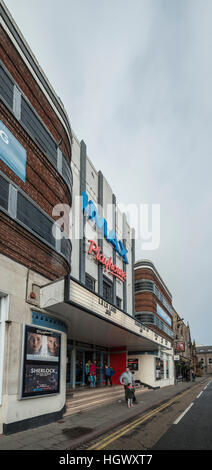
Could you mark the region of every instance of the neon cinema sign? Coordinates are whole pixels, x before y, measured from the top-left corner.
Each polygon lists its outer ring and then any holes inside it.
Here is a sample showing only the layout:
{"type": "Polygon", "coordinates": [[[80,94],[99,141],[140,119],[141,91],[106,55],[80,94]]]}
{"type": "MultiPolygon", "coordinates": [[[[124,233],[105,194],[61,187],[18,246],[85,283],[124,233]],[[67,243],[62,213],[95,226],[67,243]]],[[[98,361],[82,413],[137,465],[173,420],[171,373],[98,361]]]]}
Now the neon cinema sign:
{"type": "Polygon", "coordinates": [[[122,242],[117,240],[117,238],[114,230],[108,230],[108,226],[107,222],[104,217],[99,217],[97,209],[93,202],[89,200],[86,191],[82,191],[82,203],[83,213],[87,213],[89,220],[94,219],[97,227],[98,229],[103,231],[104,235],[104,237],[107,241],[113,245],[113,247],[118,254],[122,257],[124,262],[127,264],[129,264],[127,256],[128,250],[124,248],[124,246],[122,242]]]}
{"type": "Polygon", "coordinates": [[[101,252],[101,248],[97,245],[95,241],[91,240],[88,240],[90,244],[88,254],[90,254],[94,253],[96,257],[96,260],[103,265],[104,265],[104,271],[116,277],[121,281],[124,282],[126,279],[126,272],[125,272],[120,268],[116,265],[112,263],[112,258],[107,259],[101,252]]]}

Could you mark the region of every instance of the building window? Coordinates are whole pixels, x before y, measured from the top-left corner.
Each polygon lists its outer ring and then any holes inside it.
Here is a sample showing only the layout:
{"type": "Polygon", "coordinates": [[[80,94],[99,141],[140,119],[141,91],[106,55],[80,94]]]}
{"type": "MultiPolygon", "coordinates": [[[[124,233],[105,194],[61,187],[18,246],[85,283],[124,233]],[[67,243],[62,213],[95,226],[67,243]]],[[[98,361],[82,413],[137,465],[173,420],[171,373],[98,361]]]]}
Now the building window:
{"type": "Polygon", "coordinates": [[[212,358],[208,358],[208,364],[211,365],[212,365],[212,358]]]}
{"type": "Polygon", "coordinates": [[[12,110],[13,106],[13,84],[12,79],[11,81],[9,77],[2,66],[1,68],[0,66],[0,94],[6,102],[9,105],[12,110]]]}
{"type": "Polygon", "coordinates": [[[120,298],[118,297],[116,297],[116,304],[117,308],[121,309],[121,302],[122,302],[120,298]]]}
{"type": "Polygon", "coordinates": [[[39,119],[34,111],[24,98],[22,96],[21,109],[21,120],[23,124],[27,127],[31,134],[38,143],[46,153],[49,157],[53,164],[56,166],[57,162],[57,145],[44,126],[39,119]]]}
{"type": "Polygon", "coordinates": [[[68,163],[64,154],[62,154],[62,175],[67,184],[70,191],[70,192],[72,191],[73,181],[73,177],[71,167],[69,163],[68,163]]]}
{"type": "Polygon", "coordinates": [[[156,380],[159,380],[164,379],[164,362],[163,360],[159,358],[155,358],[155,374],[156,380]]]}
{"type": "Polygon", "coordinates": [[[169,360],[167,360],[166,363],[166,377],[168,380],[169,376],[169,360]]]}
{"type": "Polygon", "coordinates": [[[69,260],[70,263],[71,257],[71,243],[69,239],[63,238],[61,240],[61,252],[65,257],[65,258],[69,260]]]}
{"type": "Polygon", "coordinates": [[[143,291],[147,291],[154,292],[154,285],[153,281],[147,280],[136,280],[135,283],[135,292],[143,291]]]}
{"type": "Polygon", "coordinates": [[[5,179],[0,176],[0,206],[4,209],[8,210],[8,206],[9,192],[9,184],[5,179]]]}
{"type": "Polygon", "coordinates": [[[52,233],[53,222],[36,207],[24,196],[20,193],[18,193],[17,202],[17,219],[30,229],[35,233],[48,242],[51,246],[55,247],[55,239],[52,233]]]}
{"type": "Polygon", "coordinates": [[[106,301],[110,303],[113,303],[113,285],[108,279],[107,281],[104,277],[103,284],[103,296],[106,301]]]}
{"type": "Polygon", "coordinates": [[[93,291],[95,291],[95,281],[91,276],[86,273],[85,276],[85,286],[89,289],[93,291]]]}

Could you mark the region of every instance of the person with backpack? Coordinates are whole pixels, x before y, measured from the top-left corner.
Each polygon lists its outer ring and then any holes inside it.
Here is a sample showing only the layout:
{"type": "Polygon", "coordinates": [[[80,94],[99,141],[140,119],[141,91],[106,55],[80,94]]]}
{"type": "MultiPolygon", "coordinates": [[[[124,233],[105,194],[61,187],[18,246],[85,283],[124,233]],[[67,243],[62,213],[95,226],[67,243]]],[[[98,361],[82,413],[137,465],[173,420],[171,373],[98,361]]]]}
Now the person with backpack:
{"type": "MultiPolygon", "coordinates": [[[[134,385],[134,378],[132,373],[128,367],[127,367],[125,371],[121,374],[120,379],[119,378],[121,384],[124,385],[125,393],[125,398],[126,402],[128,402],[127,393],[127,388],[129,384],[134,385]]],[[[133,398],[133,402],[137,404],[135,394],[134,394],[133,398]]]]}

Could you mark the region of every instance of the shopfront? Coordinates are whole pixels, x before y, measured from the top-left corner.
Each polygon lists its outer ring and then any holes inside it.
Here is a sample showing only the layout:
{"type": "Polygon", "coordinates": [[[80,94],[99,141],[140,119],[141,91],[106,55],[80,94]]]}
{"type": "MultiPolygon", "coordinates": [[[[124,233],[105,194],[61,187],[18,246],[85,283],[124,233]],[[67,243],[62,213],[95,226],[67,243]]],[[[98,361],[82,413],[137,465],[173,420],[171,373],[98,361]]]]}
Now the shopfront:
{"type": "MultiPolygon", "coordinates": [[[[109,364],[115,371],[113,383],[118,385],[120,375],[126,368],[128,358],[133,360],[130,365],[140,380],[144,370],[146,369],[144,382],[155,381],[153,360],[156,356],[152,352],[153,348],[157,357],[161,346],[161,339],[159,335],[155,335],[154,331],[143,326],[131,316],[103,301],[96,293],[92,292],[74,279],[70,277],[65,280],[50,283],[41,289],[41,306],[55,314],[59,313],[67,325],[67,364],[66,385],[74,388],[86,385],[86,365],[88,361],[96,361],[97,369],[97,385],[101,386],[104,382],[104,367],[105,363],[109,364]],[[141,367],[140,359],[142,350],[147,352],[143,358],[141,367]],[[152,375],[149,377],[150,369],[152,375]],[[147,363],[151,359],[151,364],[147,363]]],[[[171,345],[167,340],[167,346],[161,348],[168,353],[163,358],[165,364],[169,360],[168,356],[172,353],[171,345]]],[[[162,359],[162,352],[160,358],[162,359]]]]}
{"type": "Polygon", "coordinates": [[[159,348],[154,351],[135,351],[137,352],[128,351],[128,366],[134,375],[134,379],[137,380],[154,388],[162,387],[174,384],[174,373],[172,353],[172,349],[159,348]]]}

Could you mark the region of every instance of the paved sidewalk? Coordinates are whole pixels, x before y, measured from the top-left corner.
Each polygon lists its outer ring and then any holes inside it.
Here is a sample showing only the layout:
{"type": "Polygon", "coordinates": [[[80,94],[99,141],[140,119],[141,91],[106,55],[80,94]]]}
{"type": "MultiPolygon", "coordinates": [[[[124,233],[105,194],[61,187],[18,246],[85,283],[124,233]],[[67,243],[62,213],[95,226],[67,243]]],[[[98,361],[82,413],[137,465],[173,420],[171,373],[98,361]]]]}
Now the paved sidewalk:
{"type": "Polygon", "coordinates": [[[155,407],[187,389],[203,382],[208,381],[208,377],[200,377],[194,382],[181,382],[176,385],[165,387],[161,389],[138,393],[137,398],[138,404],[134,408],[128,409],[124,400],[109,404],[73,415],[65,417],[56,422],[47,425],[6,436],[0,436],[0,450],[62,450],[77,449],[82,445],[84,441],[94,439],[104,432],[109,431],[119,425],[123,424],[127,420],[143,413],[153,407],[155,407]]]}

